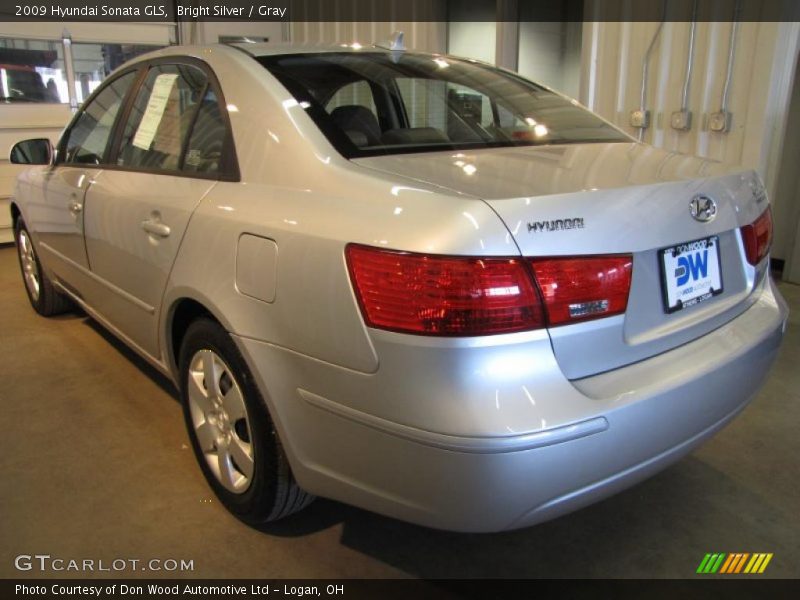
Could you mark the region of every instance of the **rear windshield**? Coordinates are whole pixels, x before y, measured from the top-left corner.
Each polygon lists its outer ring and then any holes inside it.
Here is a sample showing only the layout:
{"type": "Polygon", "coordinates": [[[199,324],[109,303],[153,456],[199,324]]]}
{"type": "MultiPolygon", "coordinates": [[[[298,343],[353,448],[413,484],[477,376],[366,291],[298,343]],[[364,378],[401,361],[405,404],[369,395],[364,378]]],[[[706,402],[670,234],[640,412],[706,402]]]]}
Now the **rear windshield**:
{"type": "Polygon", "coordinates": [[[335,147],[347,158],[412,152],[595,142],[629,142],[629,138],[574,102],[513,74],[466,60],[420,54],[376,52],[349,52],[269,56],[258,59],[306,109],[308,113],[335,147]]]}

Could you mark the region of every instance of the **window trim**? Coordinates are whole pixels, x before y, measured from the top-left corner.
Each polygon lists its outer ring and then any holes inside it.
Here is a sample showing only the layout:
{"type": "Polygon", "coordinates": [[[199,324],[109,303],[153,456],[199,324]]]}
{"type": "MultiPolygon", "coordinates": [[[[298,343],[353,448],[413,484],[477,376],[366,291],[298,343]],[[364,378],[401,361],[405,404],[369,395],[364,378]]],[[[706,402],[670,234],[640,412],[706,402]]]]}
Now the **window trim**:
{"type": "MultiPolygon", "coordinates": [[[[110,77],[91,94],[75,114],[59,140],[57,156],[63,156],[67,139],[78,118],[97,95],[119,78],[133,71],[139,72],[128,91],[112,127],[112,133],[100,164],[69,163],[61,161],[54,162],[53,169],[60,166],[97,169],[218,181],[240,182],[241,178],[234,138],[226,103],[221,87],[215,73],[208,63],[197,58],[181,55],[172,55],[138,61],[110,77]],[[165,65],[186,65],[196,67],[203,71],[207,78],[207,89],[213,91],[219,104],[225,131],[220,169],[214,173],[207,173],[182,170],[184,155],[183,148],[180,159],[181,169],[171,170],[124,166],[116,164],[125,127],[140,89],[152,66],[165,65]]],[[[194,120],[188,134],[192,135],[194,120]]]]}

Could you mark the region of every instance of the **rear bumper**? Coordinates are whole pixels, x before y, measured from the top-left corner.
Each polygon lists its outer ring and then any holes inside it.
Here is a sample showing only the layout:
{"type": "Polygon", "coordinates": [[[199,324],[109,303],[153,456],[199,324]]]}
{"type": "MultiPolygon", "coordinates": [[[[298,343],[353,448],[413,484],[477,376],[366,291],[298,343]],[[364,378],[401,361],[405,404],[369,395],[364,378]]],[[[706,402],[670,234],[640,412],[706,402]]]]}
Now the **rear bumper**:
{"type": "MultiPolygon", "coordinates": [[[[428,397],[422,405],[414,398],[434,386],[439,398],[449,374],[443,365],[429,364],[431,372],[406,371],[406,385],[378,375],[393,368],[391,349],[377,355],[390,357],[374,376],[351,372],[253,340],[236,338],[269,403],[298,481],[308,491],[423,525],[457,531],[494,531],[528,526],[587,505],[646,478],[688,453],[731,420],[757,393],[775,357],[786,326],[787,308],[771,281],[767,280],[757,301],[745,313],[706,336],[648,360],[593,377],[569,382],[549,364],[539,365],[519,378],[502,373],[492,402],[478,403],[472,395],[459,396],[461,380],[450,380],[455,403],[428,397]],[[501,418],[536,418],[541,427],[517,429],[518,422],[506,421],[506,435],[475,435],[476,427],[500,423],[501,418]],[[412,414],[387,419],[386,408],[371,395],[381,391],[395,403],[405,401],[412,414]],[[465,432],[420,425],[444,423],[441,404],[451,411],[463,400],[462,411],[451,417],[465,432]],[[527,413],[509,391],[521,387],[527,413]],[[431,406],[429,414],[418,414],[421,406],[431,406]]],[[[493,361],[498,349],[470,348],[468,364],[474,368],[475,352],[493,361]]],[[[483,373],[484,393],[493,385],[491,377],[483,373]]],[[[517,350],[534,352],[533,346],[523,343],[517,350]]]]}

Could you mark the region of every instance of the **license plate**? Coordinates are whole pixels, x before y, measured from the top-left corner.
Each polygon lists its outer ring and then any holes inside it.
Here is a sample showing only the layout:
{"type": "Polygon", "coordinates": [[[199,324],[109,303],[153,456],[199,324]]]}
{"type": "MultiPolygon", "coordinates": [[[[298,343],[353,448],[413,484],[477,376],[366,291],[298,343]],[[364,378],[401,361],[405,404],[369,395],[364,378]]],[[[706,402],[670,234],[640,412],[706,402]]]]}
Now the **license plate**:
{"type": "Polygon", "coordinates": [[[707,238],[679,244],[659,251],[661,266],[663,299],[666,312],[671,313],[702,302],[722,293],[723,289],[718,236],[707,238]]]}

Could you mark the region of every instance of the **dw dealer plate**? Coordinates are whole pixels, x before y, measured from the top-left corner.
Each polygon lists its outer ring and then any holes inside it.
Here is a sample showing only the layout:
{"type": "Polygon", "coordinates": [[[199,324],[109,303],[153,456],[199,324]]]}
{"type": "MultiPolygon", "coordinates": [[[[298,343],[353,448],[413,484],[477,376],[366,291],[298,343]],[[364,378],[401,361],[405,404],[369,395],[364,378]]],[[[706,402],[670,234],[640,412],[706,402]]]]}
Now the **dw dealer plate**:
{"type": "Polygon", "coordinates": [[[666,312],[671,313],[707,300],[723,292],[718,235],[707,238],[683,243],[659,251],[662,280],[662,294],[666,312]]]}

